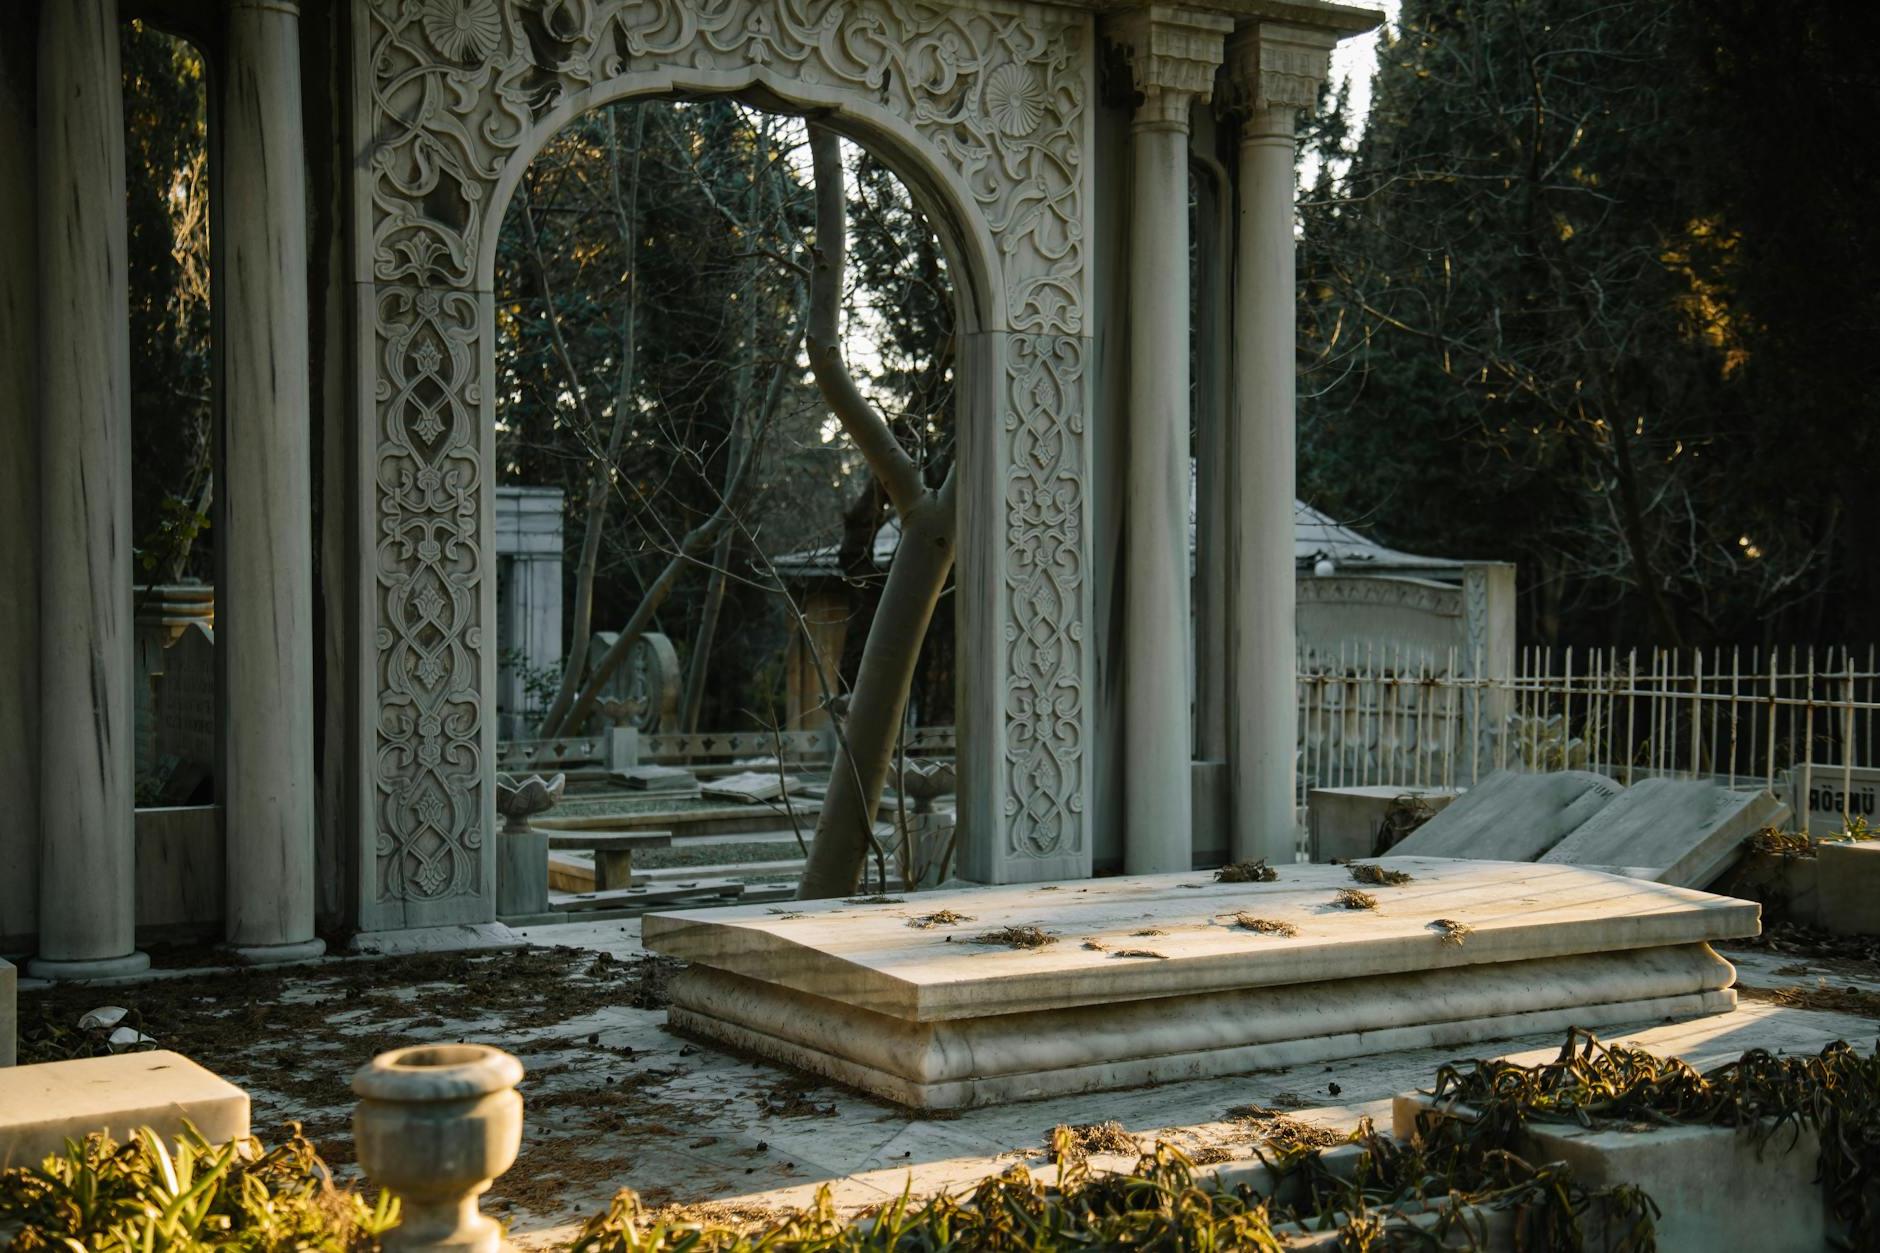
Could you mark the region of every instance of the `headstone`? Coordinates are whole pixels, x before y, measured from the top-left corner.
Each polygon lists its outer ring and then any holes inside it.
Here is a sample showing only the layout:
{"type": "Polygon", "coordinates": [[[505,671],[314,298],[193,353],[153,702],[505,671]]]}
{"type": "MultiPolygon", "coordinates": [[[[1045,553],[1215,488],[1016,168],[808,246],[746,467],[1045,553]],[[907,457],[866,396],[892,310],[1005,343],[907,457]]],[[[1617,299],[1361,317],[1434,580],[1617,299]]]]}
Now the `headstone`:
{"type": "Polygon", "coordinates": [[[1529,774],[1500,770],[1480,782],[1391,850],[1391,854],[1512,861],[1534,861],[1572,833],[1619,795],[1623,788],[1608,777],[1593,772],[1573,771],[1529,774]]]}
{"type": "Polygon", "coordinates": [[[1798,767],[1785,772],[1784,795],[1795,818],[1795,828],[1818,837],[1836,834],[1858,819],[1870,825],[1880,824],[1880,769],[1856,767],[1849,768],[1833,764],[1813,764],[1806,773],[1798,767]]]}
{"type": "Polygon", "coordinates": [[[36,1166],[46,1155],[62,1151],[67,1139],[80,1140],[94,1132],[104,1132],[121,1144],[138,1129],[149,1128],[169,1143],[191,1126],[213,1145],[249,1136],[251,1103],[246,1092],[178,1053],[158,1050],[35,1064],[0,1072],[0,1167],[36,1166]]]}
{"type": "Polygon", "coordinates": [[[1599,868],[1627,868],[1632,873],[1643,871],[1654,881],[1699,888],[1708,886],[1741,856],[1743,841],[1763,828],[1786,822],[1789,808],[1765,790],[1735,791],[1710,781],[1649,778],[1634,784],[1539,859],[1543,861],[1599,868]]]}
{"type": "Polygon", "coordinates": [[[780,799],[791,788],[800,782],[792,776],[780,776],[774,772],[747,772],[722,778],[700,785],[701,795],[706,798],[756,803],[780,799]]]}
{"type": "Polygon", "coordinates": [[[165,652],[163,674],[156,679],[153,697],[155,766],[145,801],[163,806],[213,802],[213,775],[216,761],[218,717],[215,638],[210,628],[191,624],[165,652]]]}

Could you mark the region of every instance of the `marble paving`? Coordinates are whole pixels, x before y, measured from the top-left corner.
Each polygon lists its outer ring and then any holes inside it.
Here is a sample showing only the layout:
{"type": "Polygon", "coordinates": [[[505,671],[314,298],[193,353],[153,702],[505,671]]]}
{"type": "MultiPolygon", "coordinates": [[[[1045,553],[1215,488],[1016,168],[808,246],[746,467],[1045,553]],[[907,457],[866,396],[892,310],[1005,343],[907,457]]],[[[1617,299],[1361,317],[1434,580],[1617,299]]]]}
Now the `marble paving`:
{"type": "Polygon", "coordinates": [[[892,898],[650,914],[643,923],[646,948],[691,963],[672,985],[673,1025],[921,1109],[949,1109],[1186,1079],[1437,1044],[1457,1045],[1561,1027],[1700,1015],[1732,1009],[1734,972],[1707,944],[1759,933],[1757,905],[1575,867],[1407,857],[1382,862],[1405,881],[1368,888],[1370,908],[1347,908],[1339,893],[1357,886],[1345,866],[1285,866],[1274,883],[1218,883],[1205,874],[1179,874],[924,893],[910,900],[892,898]]]}

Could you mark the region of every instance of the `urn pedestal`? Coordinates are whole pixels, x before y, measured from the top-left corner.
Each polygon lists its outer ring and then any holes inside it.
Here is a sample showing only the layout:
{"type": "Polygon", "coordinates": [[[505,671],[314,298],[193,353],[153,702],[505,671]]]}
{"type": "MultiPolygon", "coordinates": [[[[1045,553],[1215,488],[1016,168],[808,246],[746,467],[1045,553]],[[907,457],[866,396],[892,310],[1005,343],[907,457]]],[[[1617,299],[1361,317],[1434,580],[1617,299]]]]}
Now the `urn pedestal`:
{"type": "Polygon", "coordinates": [[[524,1072],[518,1059],[500,1050],[476,1043],[414,1046],[381,1054],[353,1075],[352,1090],[360,1098],[353,1121],[357,1158],[368,1177],[401,1200],[401,1224],[385,1236],[384,1246],[395,1253],[496,1253],[502,1242],[502,1226],[479,1212],[479,1197],[516,1159],[522,1136],[522,1099],[515,1089],[524,1072]]]}

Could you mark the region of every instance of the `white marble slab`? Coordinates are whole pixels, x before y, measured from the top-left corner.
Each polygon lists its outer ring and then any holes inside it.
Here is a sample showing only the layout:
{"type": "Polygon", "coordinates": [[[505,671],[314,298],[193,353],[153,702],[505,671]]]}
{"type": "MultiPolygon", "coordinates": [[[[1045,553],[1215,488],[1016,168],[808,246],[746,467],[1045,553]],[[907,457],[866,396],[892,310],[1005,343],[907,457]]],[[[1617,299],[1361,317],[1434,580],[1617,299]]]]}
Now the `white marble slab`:
{"type": "Polygon", "coordinates": [[[1404,886],[1367,888],[1377,901],[1375,910],[1347,910],[1334,903],[1336,890],[1355,886],[1345,866],[1282,867],[1278,882],[1219,884],[1205,872],[923,892],[882,905],[838,901],[654,913],[643,920],[647,949],[882,1015],[920,1023],[1239,989],[1348,979],[1744,937],[1760,931],[1758,905],[1570,866],[1396,857],[1382,863],[1413,876],[1404,886]],[[1037,926],[1057,940],[1032,951],[972,943],[972,938],[1007,926],[1037,926]],[[1296,926],[1291,937],[1254,933],[1233,925],[1237,911],[1296,926]],[[1431,924],[1441,917],[1471,928],[1463,944],[1446,943],[1431,924]],[[909,922],[946,909],[971,921],[920,929],[909,922]],[[1149,949],[1164,959],[1118,958],[1117,949],[1149,949]]]}
{"type": "Polygon", "coordinates": [[[1739,859],[1743,841],[1765,827],[1786,824],[1789,807],[1765,790],[1735,791],[1710,781],[1649,778],[1632,785],[1540,858],[1542,862],[1588,866],[1649,868],[1647,875],[1657,881],[1691,887],[1706,887],[1739,859]]]}
{"type": "Polygon", "coordinates": [[[1392,849],[1393,854],[1521,861],[1534,861],[1578,829],[1625,790],[1617,782],[1603,775],[1584,771],[1533,773],[1498,771],[1483,779],[1392,849]]]}
{"type": "Polygon", "coordinates": [[[953,1108],[1195,1078],[1372,1053],[1646,1019],[1693,1016],[1734,1007],[1734,969],[1703,943],[1649,949],[1190,995],[927,1023],[898,1019],[704,967],[690,967],[672,983],[672,1025],[778,1059],[910,1106],[953,1108]]]}

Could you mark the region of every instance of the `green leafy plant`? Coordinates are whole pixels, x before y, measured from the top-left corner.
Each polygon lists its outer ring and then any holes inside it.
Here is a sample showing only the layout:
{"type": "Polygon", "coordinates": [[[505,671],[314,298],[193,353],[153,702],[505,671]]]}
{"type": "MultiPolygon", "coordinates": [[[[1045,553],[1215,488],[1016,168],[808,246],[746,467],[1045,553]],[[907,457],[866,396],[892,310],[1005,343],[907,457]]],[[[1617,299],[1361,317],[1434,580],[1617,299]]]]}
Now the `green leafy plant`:
{"type": "Polygon", "coordinates": [[[122,1144],[96,1133],[35,1165],[0,1171],[0,1230],[14,1229],[11,1252],[182,1253],[291,1249],[303,1253],[376,1253],[382,1234],[398,1223],[398,1202],[385,1192],[371,1205],[354,1189],[337,1187],[311,1143],[294,1124],[289,1140],[269,1151],[251,1137],[214,1146],[188,1126],[170,1148],[158,1134],[144,1128],[122,1144]]]}

